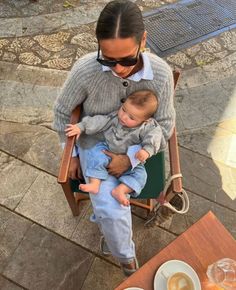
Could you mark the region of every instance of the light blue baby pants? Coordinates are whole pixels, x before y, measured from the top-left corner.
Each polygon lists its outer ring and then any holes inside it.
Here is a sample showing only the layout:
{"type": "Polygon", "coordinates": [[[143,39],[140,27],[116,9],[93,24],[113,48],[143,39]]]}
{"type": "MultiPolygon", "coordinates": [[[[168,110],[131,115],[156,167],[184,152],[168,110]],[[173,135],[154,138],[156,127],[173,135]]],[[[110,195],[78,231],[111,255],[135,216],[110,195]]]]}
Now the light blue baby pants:
{"type": "MultiPolygon", "coordinates": [[[[85,172],[85,177],[91,177],[99,179],[104,180],[108,178],[107,166],[112,159],[104,153],[103,154],[103,150],[110,150],[105,142],[98,142],[97,144],[88,150],[86,150],[86,157],[87,161],[86,161],[88,165],[85,172]]],[[[147,174],[145,168],[143,164],[138,164],[135,168],[128,170],[117,179],[121,182],[134,190],[131,194],[132,197],[137,197],[141,192],[146,183],[147,178],[147,174]]]]}

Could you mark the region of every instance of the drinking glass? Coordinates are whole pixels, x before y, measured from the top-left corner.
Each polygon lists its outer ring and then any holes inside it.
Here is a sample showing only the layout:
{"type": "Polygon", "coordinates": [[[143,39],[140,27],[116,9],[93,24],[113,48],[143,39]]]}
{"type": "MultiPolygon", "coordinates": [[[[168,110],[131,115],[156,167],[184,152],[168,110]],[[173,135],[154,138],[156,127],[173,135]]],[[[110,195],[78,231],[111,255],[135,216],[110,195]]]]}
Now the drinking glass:
{"type": "Polygon", "coordinates": [[[226,290],[235,290],[236,288],[236,261],[233,260],[229,258],[224,258],[208,266],[207,273],[207,275],[209,279],[209,281],[221,287],[226,290]]]}

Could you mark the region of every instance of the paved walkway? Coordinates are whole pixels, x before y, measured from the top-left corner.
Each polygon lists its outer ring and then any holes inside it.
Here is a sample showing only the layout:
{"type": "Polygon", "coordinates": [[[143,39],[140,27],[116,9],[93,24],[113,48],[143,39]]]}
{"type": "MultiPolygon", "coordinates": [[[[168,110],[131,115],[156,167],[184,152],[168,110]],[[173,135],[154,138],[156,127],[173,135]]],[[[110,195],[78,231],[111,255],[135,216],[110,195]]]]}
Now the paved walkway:
{"type": "MultiPolygon", "coordinates": [[[[66,202],[62,189],[56,182],[61,150],[58,144],[57,134],[51,130],[53,103],[72,65],[78,57],[96,48],[96,42],[93,34],[95,21],[99,12],[107,1],[60,1],[50,0],[46,1],[13,0],[0,2],[0,15],[1,19],[0,34],[0,164],[1,171],[0,182],[0,289],[7,290],[29,289],[34,290],[81,290],[112,289],[124,279],[116,260],[103,257],[99,251],[99,233],[95,225],[89,222],[91,207],[89,202],[84,202],[79,216],[74,219],[66,202]]],[[[234,237],[236,237],[236,159],[236,31],[232,30],[165,58],[171,66],[182,70],[182,76],[176,93],[177,127],[179,136],[180,156],[185,188],[189,194],[191,204],[189,212],[183,216],[176,215],[171,222],[162,227],[144,228],[144,213],[134,208],[134,237],[137,247],[137,255],[141,265],[178,236],[208,211],[212,210],[234,237]]],[[[166,4],[176,2],[171,0],[159,1],[136,1],[144,11],[166,4]]]]}

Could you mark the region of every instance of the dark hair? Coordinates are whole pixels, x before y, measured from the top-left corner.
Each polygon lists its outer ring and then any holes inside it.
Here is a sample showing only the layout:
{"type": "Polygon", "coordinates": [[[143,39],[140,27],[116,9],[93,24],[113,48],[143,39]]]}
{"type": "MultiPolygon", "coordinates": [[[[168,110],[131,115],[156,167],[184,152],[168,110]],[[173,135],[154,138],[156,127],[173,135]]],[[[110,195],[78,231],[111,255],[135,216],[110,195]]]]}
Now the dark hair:
{"type": "Polygon", "coordinates": [[[148,118],[152,117],[157,110],[159,103],[158,99],[156,95],[153,91],[149,90],[138,90],[140,91],[136,91],[129,95],[127,99],[124,101],[129,101],[130,103],[131,104],[138,108],[142,109],[146,111],[146,117],[148,118]]]}
{"type": "Polygon", "coordinates": [[[116,0],[110,2],[105,6],[100,15],[98,19],[96,30],[96,36],[98,41],[105,39],[122,38],[135,37],[138,44],[141,40],[144,32],[144,24],[141,12],[138,6],[134,3],[130,1],[122,0],[116,0]]]}

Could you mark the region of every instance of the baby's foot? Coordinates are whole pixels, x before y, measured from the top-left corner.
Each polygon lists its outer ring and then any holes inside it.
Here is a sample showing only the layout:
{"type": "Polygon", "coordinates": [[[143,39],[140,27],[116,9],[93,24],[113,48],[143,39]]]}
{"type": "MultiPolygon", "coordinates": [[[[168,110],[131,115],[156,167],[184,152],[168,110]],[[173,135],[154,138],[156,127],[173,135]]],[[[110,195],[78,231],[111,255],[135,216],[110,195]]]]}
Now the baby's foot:
{"type": "Polygon", "coordinates": [[[112,196],[121,204],[125,206],[129,206],[130,204],[130,202],[126,195],[123,191],[118,185],[117,187],[112,190],[112,196]]]}
{"type": "Polygon", "coordinates": [[[99,191],[99,185],[90,183],[86,184],[81,184],[79,185],[79,189],[80,189],[85,192],[88,192],[93,194],[97,194],[99,191]]]}

